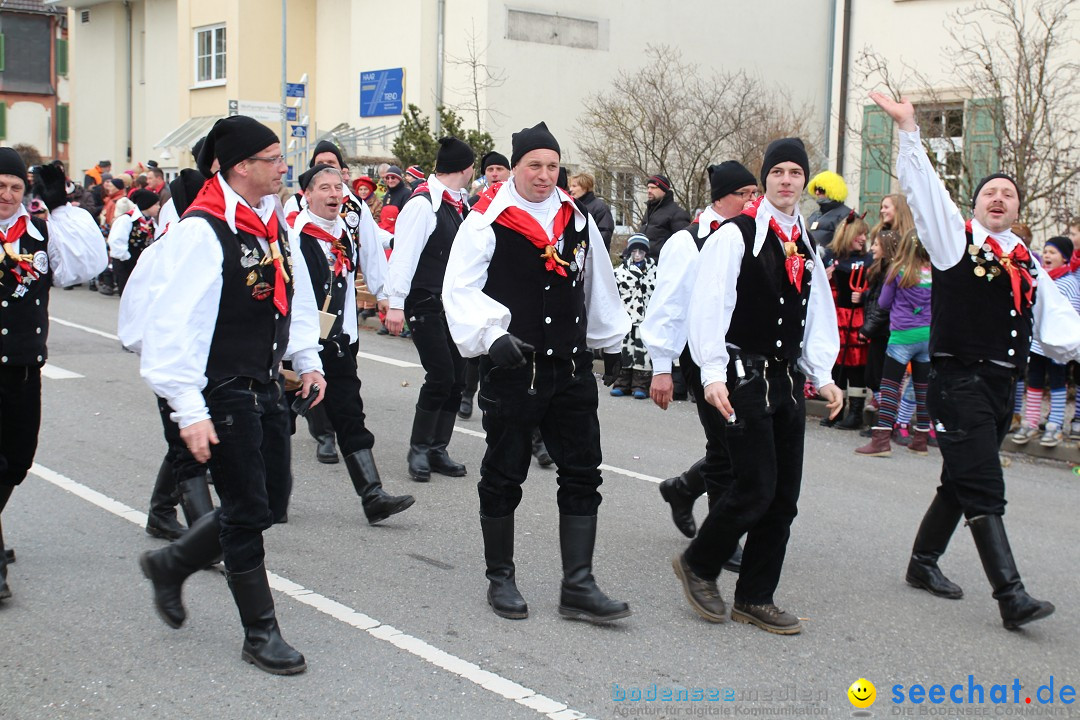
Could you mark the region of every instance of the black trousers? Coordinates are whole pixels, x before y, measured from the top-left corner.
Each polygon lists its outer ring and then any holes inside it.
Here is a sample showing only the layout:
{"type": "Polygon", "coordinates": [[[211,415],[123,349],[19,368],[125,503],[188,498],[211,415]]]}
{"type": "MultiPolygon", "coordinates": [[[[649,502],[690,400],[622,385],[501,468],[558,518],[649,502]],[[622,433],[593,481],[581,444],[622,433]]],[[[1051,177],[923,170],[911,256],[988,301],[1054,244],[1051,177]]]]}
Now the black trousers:
{"type": "Polygon", "coordinates": [[[112,262],[116,283],[120,294],[122,295],[128,279],[136,266],[137,258],[131,258],[127,260],[121,260],[113,258],[112,262]]]}
{"type": "Polygon", "coordinates": [[[595,516],[602,499],[598,489],[602,482],[600,470],[601,457],[597,386],[592,371],[592,353],[586,349],[570,359],[528,355],[528,366],[516,369],[494,367],[487,355],[481,358],[478,404],[482,412],[487,445],[478,486],[481,513],[487,517],[504,517],[514,512],[522,497],[522,487],[530,467],[533,430],[538,427],[557,470],[559,514],[579,516],[595,516]]]}
{"type": "Polygon", "coordinates": [[[1013,396],[1017,374],[1017,370],[985,361],[967,365],[955,358],[935,356],[931,360],[927,402],[929,413],[935,428],[943,463],[938,494],[953,505],[958,505],[968,519],[982,515],[1002,515],[1005,508],[1005,485],[998,451],[1011,425],[1013,396]]]}
{"type": "Polygon", "coordinates": [[[285,403],[283,385],[279,382],[262,383],[246,378],[235,377],[211,382],[203,392],[220,443],[211,447],[209,464],[220,501],[221,544],[226,568],[230,573],[242,573],[256,568],[264,561],[263,531],[286,512],[291,491],[289,413],[285,403]]]}
{"type": "Polygon", "coordinates": [[[344,346],[344,335],[339,343],[334,341],[321,341],[322,347],[320,354],[327,386],[323,404],[336,436],[343,455],[348,456],[358,451],[372,448],[376,438],[366,426],[364,409],[357,363],[358,342],[344,346]]]}
{"type": "Polygon", "coordinates": [[[709,497],[711,507],[722,495],[730,489],[734,481],[734,475],[728,450],[725,434],[727,423],[717,409],[706,401],[702,384],[700,368],[694,363],[688,348],[681,354],[680,363],[687,385],[698,401],[695,404],[700,422],[706,435],[706,451],[701,471],[709,497]]]}
{"type": "Polygon", "coordinates": [[[772,603],[783,565],[792,522],[796,516],[802,476],[805,427],[804,375],[785,362],[770,360],[767,365],[743,359],[747,377],[739,381],[734,361],[728,367],[729,398],[735,412],[736,422],[727,424],[725,435],[734,474],[732,487],[713,506],[686,553],[687,560],[694,573],[709,581],[718,577],[723,564],[735,550],[740,536],[747,532],[741,569],[735,592],[736,601],[754,604],[772,603]]]}
{"type": "Polygon", "coordinates": [[[0,366],[0,485],[15,486],[24,480],[36,454],[41,415],[41,380],[40,367],[30,366],[0,366]]]}
{"type": "Polygon", "coordinates": [[[465,358],[463,397],[467,397],[471,400],[475,395],[477,391],[479,383],[479,357],[465,358]]]}
{"type": "Polygon", "coordinates": [[[164,437],[167,443],[167,451],[164,459],[173,467],[174,479],[178,483],[206,473],[207,466],[197,461],[191,454],[180,435],[180,428],[170,417],[172,410],[165,398],[157,397],[157,401],[159,412],[162,422],[164,437]]]}
{"type": "Polygon", "coordinates": [[[450,335],[441,299],[429,293],[413,291],[404,301],[404,310],[411,332],[411,336],[426,373],[424,383],[419,392],[417,403],[419,409],[430,411],[458,411],[464,384],[464,361],[450,335]]]}

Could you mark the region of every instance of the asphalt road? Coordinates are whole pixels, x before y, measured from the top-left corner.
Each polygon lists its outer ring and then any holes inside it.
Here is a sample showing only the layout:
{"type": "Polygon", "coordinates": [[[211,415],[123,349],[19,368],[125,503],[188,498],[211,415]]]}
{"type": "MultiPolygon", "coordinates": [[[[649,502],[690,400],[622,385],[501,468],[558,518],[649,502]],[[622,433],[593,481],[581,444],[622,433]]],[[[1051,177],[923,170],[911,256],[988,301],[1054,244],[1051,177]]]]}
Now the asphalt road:
{"type": "MultiPolygon", "coordinates": [[[[239,660],[242,630],[222,575],[214,571],[199,572],[184,587],[189,620],[180,631],[165,627],[152,610],[149,587],[136,566],[139,553],[162,545],[141,530],[150,490],[165,447],[153,397],[138,375],[138,358],[89,328],[114,334],[118,301],[79,289],[53,292],[49,366],[81,376],[43,381],[43,422],[35,472],[17,489],[4,515],[4,536],[19,556],[9,575],[15,598],[0,604],[0,718],[460,718],[695,717],[738,714],[851,716],[847,687],[862,676],[877,686],[876,716],[926,713],[1078,713],[1060,702],[1062,685],[1080,685],[1080,547],[1075,510],[1080,480],[1068,467],[1015,458],[1007,470],[1010,540],[1029,591],[1058,604],[1056,614],[1019,632],[1004,631],[968,532],[961,527],[941,565],[967,592],[963,601],[944,601],[906,586],[902,577],[915,530],[936,485],[940,456],[916,457],[901,449],[890,460],[854,457],[858,437],[809,423],[802,499],[776,601],[806,619],[803,635],[782,638],[739,623],[709,624],[689,610],[669,562],[687,543],[675,529],[654,483],[690,465],[702,452],[703,438],[692,404],[678,403],[665,414],[647,401],[601,396],[605,478],[595,570],[602,589],[630,602],[634,616],[608,628],[566,621],[556,615],[560,570],[554,471],[533,468],[517,518],[517,575],[532,616],[523,622],[500,619],[488,609],[475,485],[484,448],[479,416],[459,423],[450,450],[469,467],[469,477],[413,484],[404,471],[413,404],[423,375],[410,341],[364,333],[360,370],[377,459],[388,491],[416,495],[416,506],[377,527],[367,526],[343,465],[319,465],[306,433],[294,438],[294,490],[289,523],[267,532],[267,557],[283,634],[308,657],[308,672],[288,678],[270,676],[239,660]],[[892,686],[965,684],[970,676],[986,689],[1020,680],[1019,702],[1006,705],[895,705],[892,686]],[[701,688],[704,699],[632,700],[634,693],[676,692],[701,688]],[[1036,691],[1053,676],[1058,703],[1040,706],[1036,691]]],[[[734,576],[723,574],[719,588],[730,602],[734,576]]]]}

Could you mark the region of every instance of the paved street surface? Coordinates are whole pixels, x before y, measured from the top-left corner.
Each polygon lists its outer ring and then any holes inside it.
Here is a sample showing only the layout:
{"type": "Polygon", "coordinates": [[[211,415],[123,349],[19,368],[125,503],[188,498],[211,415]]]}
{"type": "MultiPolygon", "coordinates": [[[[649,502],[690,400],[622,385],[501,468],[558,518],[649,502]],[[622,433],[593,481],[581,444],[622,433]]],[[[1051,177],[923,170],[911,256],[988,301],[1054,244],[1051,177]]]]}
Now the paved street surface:
{"type": "MultiPolygon", "coordinates": [[[[856,435],[810,425],[800,516],[794,526],[777,603],[806,619],[802,636],[779,637],[743,624],[708,624],[689,609],[669,563],[685,546],[657,492],[656,482],[685,468],[700,456],[704,441],[692,404],[678,403],[665,414],[647,401],[601,396],[605,478],[595,570],[602,589],[630,602],[634,616],[608,628],[562,620],[556,610],[560,577],[554,471],[533,467],[517,519],[518,583],[531,608],[528,621],[501,620],[488,609],[475,485],[484,448],[480,416],[459,423],[450,450],[469,467],[469,477],[414,484],[404,470],[414,400],[423,375],[410,341],[364,333],[360,374],[384,484],[390,492],[415,494],[416,506],[377,527],[367,526],[343,465],[319,465],[306,430],[293,443],[295,483],[289,523],[266,532],[267,559],[284,636],[308,658],[308,672],[288,679],[268,675],[239,660],[242,630],[223,577],[216,570],[197,573],[184,588],[189,620],[180,631],[167,628],[151,609],[150,588],[135,562],[142,551],[163,546],[141,529],[151,488],[165,447],[153,396],[138,375],[138,358],[113,339],[118,301],[79,289],[53,292],[49,374],[43,382],[43,423],[35,473],[16,491],[4,515],[4,536],[19,556],[9,575],[15,597],[0,604],[0,718],[460,718],[699,717],[743,713],[850,717],[847,687],[862,676],[878,687],[874,716],[964,711],[964,705],[892,705],[892,686],[965,684],[1008,685],[1022,683],[1018,704],[965,708],[968,713],[1080,713],[1076,705],[1038,706],[1035,692],[1043,684],[1080,686],[1080,545],[1076,511],[1080,480],[1068,467],[1015,458],[1007,471],[1010,539],[1028,590],[1057,604],[1056,614],[1019,632],[1004,631],[968,531],[959,528],[942,568],[967,591],[963,601],[940,600],[904,585],[903,574],[914,533],[936,485],[941,457],[918,458],[899,448],[889,460],[854,457],[856,435]],[[705,700],[632,700],[635,692],[662,695],[679,688],[700,689],[705,700]]],[[[730,602],[735,577],[724,573],[719,587],[730,602]]]]}

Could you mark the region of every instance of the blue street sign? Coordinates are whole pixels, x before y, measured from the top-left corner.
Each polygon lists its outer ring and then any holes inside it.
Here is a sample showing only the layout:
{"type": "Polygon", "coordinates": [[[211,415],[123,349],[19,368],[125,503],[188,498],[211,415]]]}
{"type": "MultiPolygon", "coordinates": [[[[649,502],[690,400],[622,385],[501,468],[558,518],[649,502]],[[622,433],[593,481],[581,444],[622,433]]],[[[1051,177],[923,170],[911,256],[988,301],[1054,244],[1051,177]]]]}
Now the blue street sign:
{"type": "Polygon", "coordinates": [[[308,129],[306,125],[291,125],[291,136],[298,138],[304,138],[308,137],[308,129]]]}
{"type": "Polygon", "coordinates": [[[404,72],[403,68],[388,69],[362,72],[360,79],[360,116],[365,117],[370,117],[402,114],[404,99],[404,72]]]}
{"type": "Polygon", "coordinates": [[[299,120],[298,113],[299,109],[295,107],[286,107],[286,120],[289,122],[296,122],[299,120]]]}
{"type": "Polygon", "coordinates": [[[294,98],[305,98],[305,84],[301,83],[286,83],[286,96],[294,98]]]}
{"type": "Polygon", "coordinates": [[[294,177],[294,166],[290,164],[287,171],[286,180],[291,182],[294,177]]]}

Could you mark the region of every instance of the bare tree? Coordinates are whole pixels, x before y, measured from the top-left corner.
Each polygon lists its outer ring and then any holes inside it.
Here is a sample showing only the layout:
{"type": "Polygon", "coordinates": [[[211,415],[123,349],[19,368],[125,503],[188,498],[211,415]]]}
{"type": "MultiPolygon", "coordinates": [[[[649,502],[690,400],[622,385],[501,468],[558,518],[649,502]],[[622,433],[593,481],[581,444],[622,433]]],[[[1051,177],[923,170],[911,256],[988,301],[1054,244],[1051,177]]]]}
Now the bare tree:
{"type": "MultiPolygon", "coordinates": [[[[1076,27],[1068,15],[1078,7],[1078,0],[983,0],[950,15],[946,28],[951,40],[947,59],[952,92],[982,102],[979,112],[989,114],[997,140],[999,158],[987,158],[971,152],[949,154],[960,166],[947,169],[960,174],[964,180],[953,191],[958,196],[969,192],[982,174],[1000,169],[1014,176],[1026,195],[1021,218],[1036,229],[1058,226],[1077,209],[1080,193],[1080,65],[1075,61],[1076,27]]],[[[922,68],[905,63],[890,74],[890,66],[878,53],[866,48],[857,61],[866,85],[883,84],[897,99],[902,94],[919,96],[920,120],[948,105],[922,68]]],[[[934,136],[949,136],[945,128],[931,128],[924,141],[934,143],[934,136]]],[[[891,157],[875,161],[882,170],[891,165],[891,157]]]]}
{"type": "MultiPolygon", "coordinates": [[[[619,72],[607,91],[586,100],[577,125],[577,141],[586,163],[595,170],[602,186],[610,189],[616,172],[631,172],[641,179],[653,173],[663,173],[672,180],[676,202],[687,208],[703,207],[708,201],[707,165],[732,158],[755,170],[759,167],[767,143],[778,137],[800,135],[811,149],[817,143],[820,132],[809,132],[811,114],[806,106],[792,108],[789,99],[743,72],[716,72],[704,76],[700,67],[683,62],[680,52],[667,46],[648,46],[644,65],[639,70],[619,72]]],[[[632,213],[637,217],[643,216],[643,208],[637,200],[632,213]]]]}
{"type": "Polygon", "coordinates": [[[465,102],[450,106],[453,110],[475,118],[475,131],[484,132],[483,115],[505,115],[486,106],[484,102],[487,89],[499,87],[505,83],[506,77],[504,73],[491,67],[483,61],[488,46],[480,47],[474,21],[470,34],[465,42],[466,48],[464,56],[447,56],[447,63],[464,69],[467,81],[459,91],[467,98],[465,102]]]}

